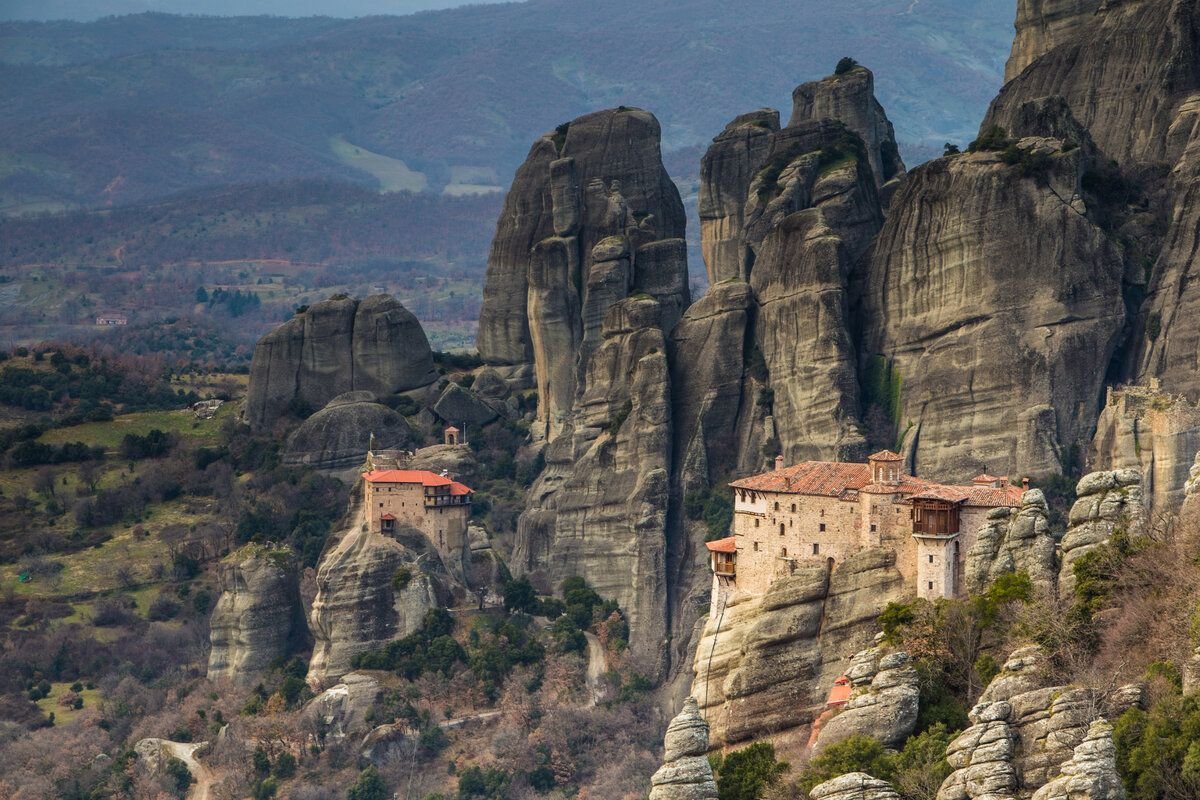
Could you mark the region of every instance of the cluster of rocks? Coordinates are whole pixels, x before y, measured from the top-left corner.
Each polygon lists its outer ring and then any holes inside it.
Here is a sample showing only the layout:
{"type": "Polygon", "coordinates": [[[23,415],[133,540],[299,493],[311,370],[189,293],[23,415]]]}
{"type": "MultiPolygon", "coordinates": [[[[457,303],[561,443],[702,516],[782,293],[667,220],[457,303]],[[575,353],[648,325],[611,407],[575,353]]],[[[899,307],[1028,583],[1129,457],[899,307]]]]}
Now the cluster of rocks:
{"type": "Polygon", "coordinates": [[[1050,528],[1048,507],[1042,490],[1033,489],[1023,493],[1020,506],[1016,508],[997,508],[988,513],[985,524],[977,531],[975,541],[966,554],[964,570],[965,587],[972,594],[984,591],[1000,574],[1022,572],[1027,574],[1036,588],[1045,592],[1053,592],[1057,578],[1054,532],[1050,528]]]}
{"type": "Polygon", "coordinates": [[[1141,485],[1142,477],[1139,469],[1123,469],[1090,473],[1082,478],[1076,486],[1077,499],[1070,510],[1067,530],[1061,542],[1062,558],[1058,581],[1060,592],[1071,593],[1075,585],[1075,565],[1083,556],[1108,542],[1116,535],[1136,536],[1142,531],[1146,516],[1141,485]]]}
{"type": "Polygon", "coordinates": [[[853,687],[851,697],[839,711],[821,726],[812,750],[815,755],[833,744],[855,736],[868,736],[892,748],[899,748],[913,732],[918,717],[920,689],[919,678],[908,654],[904,652],[885,653],[880,647],[872,647],[855,654],[845,674],[853,687]]]}

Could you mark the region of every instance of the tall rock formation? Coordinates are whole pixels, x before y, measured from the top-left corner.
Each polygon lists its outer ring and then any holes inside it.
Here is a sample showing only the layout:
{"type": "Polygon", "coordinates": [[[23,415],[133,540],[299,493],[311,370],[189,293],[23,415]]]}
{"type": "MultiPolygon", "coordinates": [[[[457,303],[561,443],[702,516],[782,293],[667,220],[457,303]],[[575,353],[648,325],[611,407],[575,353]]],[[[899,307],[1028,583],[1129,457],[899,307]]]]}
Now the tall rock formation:
{"type": "Polygon", "coordinates": [[[708,744],[708,726],[700,715],[695,699],[688,697],[682,710],[669,724],[664,739],[664,764],[652,777],[649,800],[717,800],[718,794],[713,772],[707,758],[708,744]]]}
{"type": "Polygon", "coordinates": [[[378,397],[429,385],[435,378],[431,350],[419,321],[396,300],[386,295],[374,295],[361,301],[342,297],[314,304],[260,339],[253,355],[246,404],[246,418],[256,428],[269,427],[295,403],[318,410],[336,397],[350,391],[367,391],[378,397]]]}
{"type": "Polygon", "coordinates": [[[573,376],[587,356],[578,346],[586,339],[593,348],[607,307],[637,286],[667,305],[668,328],[673,307],[680,311],[687,305],[686,265],[681,245],[686,221],[678,191],[660,162],[660,126],[651,113],[623,107],[582,116],[539,138],[517,173],[502,210],[489,259],[477,343],[481,356],[492,364],[541,364],[541,390],[552,389],[554,401],[541,394],[549,413],[566,415],[574,398],[573,376]],[[551,381],[545,378],[562,360],[567,364],[551,381]],[[609,236],[628,241],[604,242],[609,236]]]}
{"type": "Polygon", "coordinates": [[[1071,759],[1062,765],[1059,776],[1034,792],[1032,800],[1125,800],[1124,787],[1116,766],[1116,749],[1113,739],[1113,727],[1106,720],[1098,719],[1090,725],[1085,739],[1075,748],[1071,759]]]}
{"type": "Polygon", "coordinates": [[[965,586],[970,594],[980,593],[1002,574],[1023,572],[1029,576],[1035,588],[1047,593],[1054,592],[1057,580],[1054,532],[1050,529],[1047,504],[1042,490],[1033,489],[1023,493],[1019,508],[998,508],[989,512],[966,556],[964,571],[965,586]]]}
{"type": "Polygon", "coordinates": [[[913,473],[936,478],[960,478],[986,470],[997,473],[1058,474],[1071,450],[1084,452],[1093,430],[1104,371],[1116,348],[1125,323],[1122,255],[1091,216],[1079,190],[1089,167],[1082,147],[1071,148],[1059,140],[1030,138],[1016,145],[1016,159],[990,151],[937,159],[909,173],[872,248],[858,288],[865,399],[889,414],[913,473]]]}
{"type": "Polygon", "coordinates": [[[290,548],[251,544],[225,558],[218,571],[219,596],[210,620],[210,651],[207,676],[212,681],[229,680],[240,686],[251,686],[259,682],[278,660],[304,645],[307,638],[299,592],[299,571],[296,559],[290,548]]]}
{"type": "Polygon", "coordinates": [[[769,735],[779,746],[799,751],[808,742],[812,723],[823,710],[830,686],[849,667],[844,656],[869,647],[876,633],[876,619],[889,602],[909,598],[911,591],[895,567],[895,553],[885,550],[864,550],[831,569],[823,564],[799,563],[792,575],[775,580],[762,598],[736,593],[711,609],[695,654],[695,677],[692,690],[709,722],[713,746],[725,746],[769,735]]]}
{"type": "Polygon", "coordinates": [[[1141,483],[1142,475],[1136,468],[1089,473],[1079,481],[1076,488],[1077,499],[1070,510],[1067,530],[1061,542],[1062,558],[1058,581],[1060,593],[1070,594],[1076,585],[1075,566],[1080,558],[1118,536],[1135,536],[1141,532],[1146,521],[1146,514],[1141,483]]]}
{"type": "Polygon", "coordinates": [[[885,653],[877,646],[855,654],[846,673],[854,688],[850,700],[821,726],[812,749],[814,755],[834,744],[855,736],[868,736],[891,748],[900,748],[914,730],[917,720],[921,681],[908,653],[902,652],[885,653]]]}
{"type": "Polygon", "coordinates": [[[1072,41],[1081,31],[1102,4],[1102,0],[1017,0],[1016,33],[1011,53],[1005,68],[1005,81],[1011,81],[1033,62],[1061,44],[1072,41]]]}
{"type": "Polygon", "coordinates": [[[354,656],[379,648],[418,629],[427,611],[439,605],[435,588],[429,576],[413,565],[411,553],[396,540],[364,529],[355,528],[344,532],[335,546],[324,554],[317,570],[317,594],[311,609],[310,623],[315,644],[306,681],[315,688],[327,687],[351,671],[354,656]],[[409,566],[409,580],[400,584],[393,581],[400,566],[409,566]]]}

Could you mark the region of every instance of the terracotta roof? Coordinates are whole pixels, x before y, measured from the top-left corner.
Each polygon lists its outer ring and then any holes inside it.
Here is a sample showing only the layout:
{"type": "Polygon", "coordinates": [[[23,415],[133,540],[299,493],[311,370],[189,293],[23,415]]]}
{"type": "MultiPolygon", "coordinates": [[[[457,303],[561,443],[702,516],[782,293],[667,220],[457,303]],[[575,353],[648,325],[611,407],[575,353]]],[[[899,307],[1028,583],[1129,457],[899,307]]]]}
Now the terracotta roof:
{"type": "Polygon", "coordinates": [[[386,520],[395,521],[396,517],[389,513],[381,516],[380,520],[386,520]]]}
{"type": "Polygon", "coordinates": [[[859,491],[869,494],[899,494],[911,497],[933,492],[930,498],[962,502],[967,506],[998,507],[1019,505],[1023,488],[1011,485],[996,487],[988,485],[952,486],[940,484],[909,475],[902,475],[896,483],[872,483],[870,465],[861,463],[807,461],[802,463],[734,481],[730,484],[733,488],[764,492],[838,497],[849,491],[859,491]]]}
{"type": "Polygon", "coordinates": [[[736,553],[737,549],[735,536],[704,543],[710,552],[731,553],[736,553]]]}
{"type": "Polygon", "coordinates": [[[363,474],[363,479],[369,483],[410,484],[419,484],[426,487],[439,487],[450,486],[450,495],[463,495],[473,493],[470,488],[447,477],[426,470],[376,470],[363,474]]]}
{"type": "Polygon", "coordinates": [[[977,484],[987,484],[999,482],[1003,480],[1002,478],[985,473],[976,476],[972,479],[972,483],[977,484]]]}
{"type": "Polygon", "coordinates": [[[868,457],[868,461],[899,461],[903,460],[903,457],[897,453],[889,450],[882,450],[868,457]]]}
{"type": "Polygon", "coordinates": [[[842,705],[848,702],[853,691],[853,687],[850,680],[847,676],[843,675],[836,680],[829,693],[827,701],[827,705],[842,705]]]}
{"type": "Polygon", "coordinates": [[[927,487],[919,493],[913,495],[910,499],[935,500],[956,503],[960,503],[968,499],[967,493],[961,489],[957,487],[938,485],[934,484],[927,487]]]}

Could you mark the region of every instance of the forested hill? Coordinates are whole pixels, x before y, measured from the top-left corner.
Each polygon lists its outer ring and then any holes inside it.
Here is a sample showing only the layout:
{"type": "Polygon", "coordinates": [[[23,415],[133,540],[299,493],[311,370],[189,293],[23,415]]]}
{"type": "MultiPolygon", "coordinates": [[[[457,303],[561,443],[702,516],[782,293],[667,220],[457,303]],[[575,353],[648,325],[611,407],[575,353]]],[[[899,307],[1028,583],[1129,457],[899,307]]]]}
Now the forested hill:
{"type": "Polygon", "coordinates": [[[149,14],[91,22],[3,23],[0,31],[0,206],[9,211],[135,202],[201,186],[298,177],[339,177],[392,189],[468,192],[502,188],[534,136],[588,110],[621,104],[649,108],[661,119],[667,151],[708,142],[736,112],[761,104],[788,110],[792,86],[827,73],[840,56],[853,55],[876,71],[880,98],[897,124],[898,136],[911,162],[919,149],[969,139],[1000,80],[1014,17],[1013,0],[751,0],[736,4],[715,0],[534,0],[395,17],[285,19],[272,17],[210,18],[149,14]]]}

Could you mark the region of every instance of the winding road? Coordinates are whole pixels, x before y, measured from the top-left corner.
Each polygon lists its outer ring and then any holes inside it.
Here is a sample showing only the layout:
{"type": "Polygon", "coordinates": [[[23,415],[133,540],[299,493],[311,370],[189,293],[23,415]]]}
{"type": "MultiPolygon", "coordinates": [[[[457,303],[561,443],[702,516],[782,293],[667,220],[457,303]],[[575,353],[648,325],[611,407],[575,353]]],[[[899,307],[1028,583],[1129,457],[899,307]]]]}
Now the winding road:
{"type": "Polygon", "coordinates": [[[187,796],[189,800],[210,800],[213,777],[211,771],[196,759],[195,752],[209,743],[183,743],[163,740],[162,744],[163,750],[170,756],[178,759],[186,765],[194,780],[187,796]]]}

